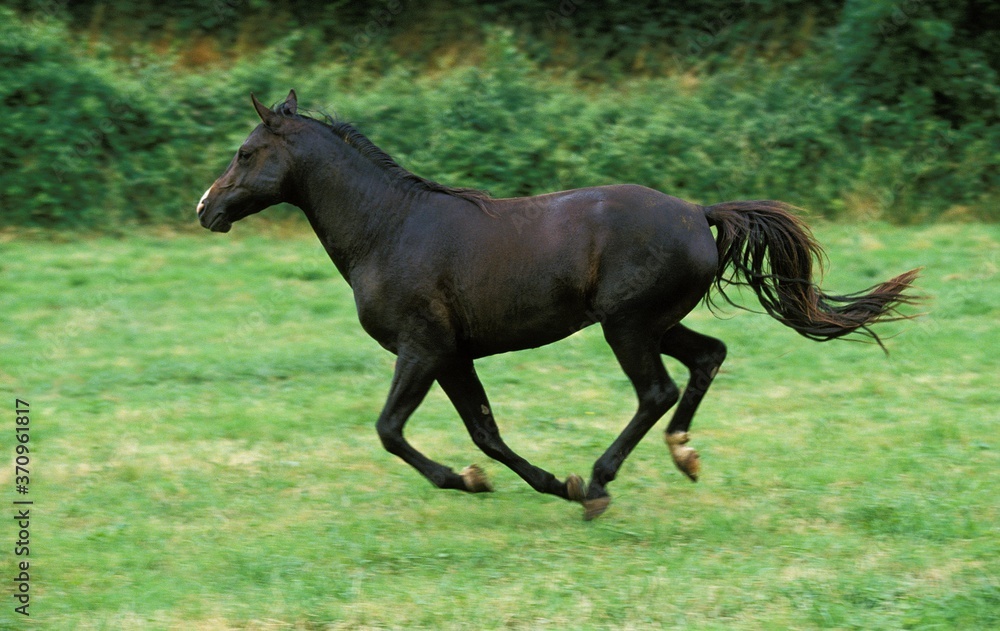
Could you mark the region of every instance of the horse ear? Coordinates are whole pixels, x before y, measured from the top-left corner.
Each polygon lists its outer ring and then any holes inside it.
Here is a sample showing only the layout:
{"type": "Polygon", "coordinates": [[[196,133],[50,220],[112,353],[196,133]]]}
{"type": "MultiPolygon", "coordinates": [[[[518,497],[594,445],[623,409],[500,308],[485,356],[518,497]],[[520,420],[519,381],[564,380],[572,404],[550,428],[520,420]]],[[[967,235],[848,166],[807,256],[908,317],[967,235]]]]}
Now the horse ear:
{"type": "Polygon", "coordinates": [[[284,111],[291,115],[295,115],[297,111],[297,97],[294,89],[291,89],[288,95],[284,104],[284,111]]]}
{"type": "Polygon", "coordinates": [[[280,117],[264,105],[258,101],[253,93],[251,93],[251,98],[255,109],[264,124],[269,127],[274,127],[280,119],[280,117]]]}

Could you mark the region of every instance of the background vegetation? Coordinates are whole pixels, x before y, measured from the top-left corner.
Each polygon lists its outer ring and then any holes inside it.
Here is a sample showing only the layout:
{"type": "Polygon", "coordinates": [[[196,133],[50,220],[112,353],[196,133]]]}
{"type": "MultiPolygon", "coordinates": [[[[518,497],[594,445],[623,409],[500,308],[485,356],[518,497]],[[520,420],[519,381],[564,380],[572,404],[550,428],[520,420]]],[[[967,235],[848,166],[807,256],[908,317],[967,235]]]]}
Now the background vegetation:
{"type": "Polygon", "coordinates": [[[218,0],[203,2],[52,2],[11,2],[0,8],[0,93],[6,123],[0,127],[0,224],[112,228],[124,222],[190,222],[192,206],[254,124],[248,92],[276,102],[294,86],[304,106],[347,118],[411,170],[446,183],[486,188],[499,197],[625,181],[645,184],[698,202],[767,197],[790,201],[828,217],[858,217],[908,223],[944,218],[996,220],[1000,172],[999,3],[970,0],[831,1],[753,0],[660,3],[526,2],[333,2],[218,0]]]}

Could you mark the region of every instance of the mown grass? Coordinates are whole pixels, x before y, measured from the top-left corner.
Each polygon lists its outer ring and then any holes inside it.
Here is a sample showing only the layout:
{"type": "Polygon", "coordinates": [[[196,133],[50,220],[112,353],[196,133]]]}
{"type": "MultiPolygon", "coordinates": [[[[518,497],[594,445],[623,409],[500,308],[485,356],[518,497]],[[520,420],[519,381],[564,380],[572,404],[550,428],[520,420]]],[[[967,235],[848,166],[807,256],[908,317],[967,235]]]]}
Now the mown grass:
{"type": "MultiPolygon", "coordinates": [[[[225,237],[206,233],[72,239],[65,234],[3,235],[0,275],[0,390],[10,403],[0,445],[8,465],[12,459],[13,397],[30,400],[33,413],[32,617],[15,619],[9,597],[0,618],[19,628],[85,629],[630,628],[755,629],[990,629],[1000,627],[1000,554],[998,394],[1000,228],[986,224],[898,228],[876,225],[820,225],[816,231],[832,258],[827,286],[849,292],[922,264],[921,288],[933,298],[923,319],[884,326],[892,356],[864,344],[808,342],[765,316],[735,311],[719,320],[700,307],[687,322],[728,342],[731,355],[692,428],[704,467],[702,481],[692,486],[674,468],[660,438],[664,421],[640,444],[611,488],[615,502],[602,518],[585,524],[577,506],[539,495],[475,449],[443,395],[436,388],[408,425],[408,436],[426,453],[457,468],[478,461],[494,479],[497,493],[477,497],[435,490],[414,471],[382,450],[373,426],[388,386],[394,359],[362,333],[349,292],[312,234],[250,220],[225,237]]],[[[596,328],[547,348],[482,360],[479,368],[506,438],[524,456],[558,474],[584,473],[631,416],[635,397],[596,328]]],[[[12,532],[5,524],[0,576],[13,577],[12,532]]],[[[12,466],[3,466],[0,479],[12,498],[12,466]]],[[[684,370],[667,362],[680,381],[684,370]]]]}

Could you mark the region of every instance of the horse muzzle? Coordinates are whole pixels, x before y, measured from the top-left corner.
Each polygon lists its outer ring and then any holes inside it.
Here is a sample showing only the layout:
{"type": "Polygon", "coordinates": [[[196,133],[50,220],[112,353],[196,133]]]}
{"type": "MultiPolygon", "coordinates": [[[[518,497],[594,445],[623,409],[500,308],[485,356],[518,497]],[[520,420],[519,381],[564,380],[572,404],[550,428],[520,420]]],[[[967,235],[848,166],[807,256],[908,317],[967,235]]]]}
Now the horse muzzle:
{"type": "Polygon", "coordinates": [[[222,213],[208,213],[200,219],[202,226],[214,232],[226,233],[230,231],[232,227],[232,222],[228,221],[222,213]]]}
{"type": "Polygon", "coordinates": [[[211,190],[211,188],[204,193],[197,206],[196,211],[197,215],[202,226],[214,232],[227,232],[232,228],[232,223],[226,218],[225,213],[217,209],[211,209],[207,203],[207,199],[211,190]]]}

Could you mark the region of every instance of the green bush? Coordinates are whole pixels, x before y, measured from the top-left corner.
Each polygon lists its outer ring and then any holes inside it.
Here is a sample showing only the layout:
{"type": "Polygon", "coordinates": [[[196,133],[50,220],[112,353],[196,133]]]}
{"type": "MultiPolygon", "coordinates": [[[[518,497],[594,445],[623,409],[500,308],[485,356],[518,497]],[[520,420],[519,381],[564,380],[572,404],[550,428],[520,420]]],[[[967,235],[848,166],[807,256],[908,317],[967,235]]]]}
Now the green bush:
{"type": "Polygon", "coordinates": [[[0,89],[7,122],[0,129],[0,166],[5,174],[0,192],[3,224],[110,227],[122,221],[151,222],[189,220],[198,197],[252,127],[249,90],[264,94],[277,92],[282,70],[289,65],[279,46],[249,63],[238,64],[232,71],[217,71],[204,75],[175,73],[166,62],[147,55],[134,68],[112,59],[83,53],[60,24],[47,19],[20,21],[7,10],[0,10],[0,62],[5,69],[0,89]]]}
{"type": "Polygon", "coordinates": [[[0,10],[0,64],[4,69],[0,93],[4,105],[5,123],[0,129],[0,167],[5,175],[0,197],[4,223],[87,224],[98,221],[100,217],[121,214],[143,217],[126,206],[127,189],[143,168],[143,154],[153,147],[162,117],[155,112],[151,98],[130,81],[123,81],[115,64],[83,56],[68,45],[65,31],[58,23],[42,20],[21,23],[8,10],[0,10]]]}
{"type": "Polygon", "coordinates": [[[534,194],[565,188],[623,182],[641,183],[684,198],[706,203],[735,198],[779,198],[808,208],[823,216],[879,218],[901,223],[931,220],[946,214],[996,220],[996,130],[952,130],[946,122],[930,116],[916,120],[894,119],[853,93],[837,91],[793,64],[778,70],[760,66],[710,75],[692,89],[683,78],[635,79],[582,91],[571,83],[540,72],[519,52],[509,34],[499,33],[491,39],[484,64],[431,79],[417,77],[412,71],[399,71],[372,85],[334,97],[342,113],[413,171],[451,184],[481,187],[501,196],[534,194]]]}
{"type": "MultiPolygon", "coordinates": [[[[25,19],[0,11],[0,61],[5,68],[0,88],[8,123],[0,129],[1,224],[110,227],[121,222],[191,222],[194,202],[221,171],[257,120],[248,100],[252,90],[265,102],[275,102],[295,87],[303,107],[339,116],[351,122],[413,172],[452,185],[484,188],[499,196],[527,195],[568,188],[622,182],[640,183],[702,204],[737,198],[778,198],[828,217],[875,217],[903,223],[949,216],[996,220],[1000,132],[988,117],[951,120],[920,108],[882,102],[878,94],[836,83],[837,65],[814,63],[819,57],[776,65],[757,62],[704,74],[585,83],[541,69],[510,30],[491,29],[479,63],[428,75],[400,62],[385,74],[373,73],[362,57],[349,64],[333,61],[303,65],[295,52],[310,35],[298,31],[264,51],[196,73],[183,70],[170,55],[135,52],[128,64],[96,47],[83,48],[57,22],[25,19]]],[[[975,88],[973,95],[990,95],[989,88],[975,88]]],[[[854,72],[876,72],[856,65],[854,72]]]]}

